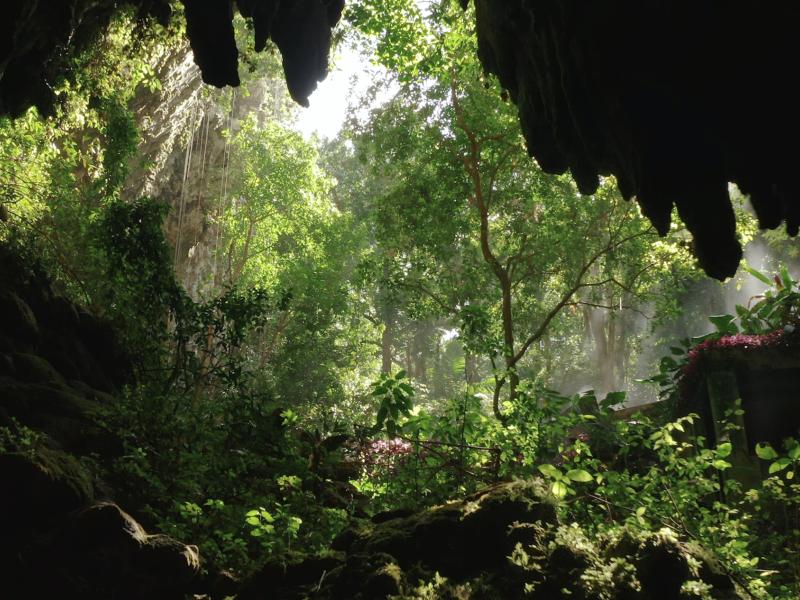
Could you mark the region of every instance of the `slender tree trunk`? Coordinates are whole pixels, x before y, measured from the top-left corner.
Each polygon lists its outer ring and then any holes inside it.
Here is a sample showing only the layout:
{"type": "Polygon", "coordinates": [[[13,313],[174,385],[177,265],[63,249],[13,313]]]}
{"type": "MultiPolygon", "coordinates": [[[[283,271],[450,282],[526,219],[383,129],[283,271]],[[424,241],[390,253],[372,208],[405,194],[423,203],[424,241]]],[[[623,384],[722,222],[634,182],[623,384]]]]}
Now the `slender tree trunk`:
{"type": "Polygon", "coordinates": [[[503,277],[497,276],[501,283],[502,295],[502,319],[504,338],[504,357],[508,379],[509,390],[508,395],[509,400],[512,401],[516,399],[517,388],[519,384],[519,378],[514,357],[515,353],[515,345],[513,327],[512,300],[512,295],[511,282],[507,274],[507,272],[503,271],[503,277]]]}
{"type": "Polygon", "coordinates": [[[389,319],[384,322],[384,328],[381,340],[381,353],[382,361],[381,372],[385,374],[390,374],[392,369],[393,334],[393,324],[389,319]]]}
{"type": "MultiPolygon", "coordinates": [[[[383,283],[379,289],[378,298],[380,309],[381,319],[384,326],[381,339],[381,373],[386,374],[391,374],[393,363],[393,352],[395,341],[395,328],[397,316],[397,310],[392,299],[390,292],[383,283]]],[[[388,259],[384,259],[382,271],[383,282],[388,281],[390,274],[388,259]]]]}
{"type": "Polygon", "coordinates": [[[436,345],[434,351],[433,380],[433,396],[439,398],[445,396],[445,377],[446,379],[445,367],[443,363],[443,350],[441,341],[441,337],[437,334],[436,339],[436,345]]]}
{"type": "Polygon", "coordinates": [[[618,332],[616,346],[616,382],[619,389],[625,388],[627,383],[628,352],[626,319],[621,311],[618,316],[617,329],[618,332]]]}
{"type": "Polygon", "coordinates": [[[427,356],[428,352],[427,337],[427,323],[418,323],[414,338],[414,374],[417,380],[422,383],[427,383],[427,356]]]}

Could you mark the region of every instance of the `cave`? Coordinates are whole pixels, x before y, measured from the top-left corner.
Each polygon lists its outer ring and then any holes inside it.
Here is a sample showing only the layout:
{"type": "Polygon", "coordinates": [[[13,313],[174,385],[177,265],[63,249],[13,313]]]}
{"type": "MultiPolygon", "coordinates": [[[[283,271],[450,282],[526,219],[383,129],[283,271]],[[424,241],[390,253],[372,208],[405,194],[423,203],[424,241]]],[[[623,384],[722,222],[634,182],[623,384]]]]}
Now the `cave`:
{"type": "MultiPolygon", "coordinates": [[[[602,176],[614,174],[624,197],[634,198],[662,236],[669,230],[673,206],[693,234],[695,255],[706,273],[721,280],[734,274],[742,255],[729,195],[731,182],[748,196],[762,228],[775,228],[784,223],[790,235],[796,235],[800,226],[800,205],[795,192],[793,143],[800,133],[796,90],[791,76],[799,51],[794,25],[800,17],[800,8],[792,3],[761,4],[753,1],[730,4],[715,2],[608,1],[586,4],[577,0],[475,0],[480,59],[487,71],[496,74],[516,105],[530,154],[549,173],[570,171],[584,194],[594,193],[602,176]]],[[[214,86],[239,85],[238,56],[231,20],[235,9],[252,19],[255,50],[262,50],[270,38],[281,51],[289,91],[301,105],[326,74],[331,32],[342,14],[344,0],[265,1],[245,0],[183,0],[189,39],[204,80],[214,86]]],[[[31,105],[47,113],[54,103],[54,87],[69,71],[69,57],[103,32],[119,3],[101,0],[86,7],[76,0],[57,2],[14,0],[2,8],[5,14],[0,51],[0,115],[18,115],[31,105]]],[[[166,0],[127,0],[145,24],[149,18],[167,22],[171,8],[166,0]]]]}
{"type": "MultiPolygon", "coordinates": [[[[577,283],[536,326],[514,341],[512,290],[541,295],[511,281],[512,261],[535,272],[536,261],[520,252],[493,265],[505,295],[481,303],[495,291],[453,252],[443,269],[479,282],[451,307],[440,299],[463,282],[453,279],[401,306],[397,282],[412,263],[394,246],[361,262],[355,260],[376,238],[372,229],[341,217],[336,147],[328,145],[324,175],[317,148],[279,128],[276,136],[256,138],[262,172],[272,167],[290,183],[268,197],[270,212],[250,218],[239,276],[257,225],[276,219],[273,262],[303,265],[269,289],[218,277],[216,246],[227,251],[229,275],[236,241],[220,243],[223,219],[247,212],[247,195],[228,193],[238,134],[268,129],[252,115],[272,99],[270,85],[247,87],[253,52],[277,58],[291,101],[304,107],[327,74],[347,6],[337,0],[8,0],[0,30],[0,127],[57,113],[70,85],[80,86],[81,54],[104,38],[119,15],[132,15],[138,42],[185,22],[180,53],[156,63],[154,79],[165,84],[134,93],[121,109],[97,95],[85,99],[88,110],[104,110],[109,122],[79,130],[73,155],[88,156],[43,203],[70,199],[82,184],[99,208],[62,221],[77,227],[42,237],[52,245],[79,231],[64,264],[98,263],[87,275],[102,282],[88,292],[49,275],[24,237],[0,237],[0,482],[11,483],[0,496],[0,596],[109,598],[281,598],[488,597],[598,597],[609,598],[748,597],[732,568],[722,566],[714,549],[667,513],[660,527],[644,528],[651,512],[672,510],[660,499],[638,508],[633,486],[621,506],[584,490],[622,468],[644,495],[659,475],[654,444],[667,402],[621,408],[627,356],[635,354],[636,317],[611,318],[637,295],[600,272],[599,256],[614,262],[615,239],[579,269],[577,283]],[[340,270],[335,278],[297,248],[287,189],[305,176],[332,198],[300,216],[310,222],[307,245],[340,270]],[[593,364],[562,367],[560,382],[574,397],[535,385],[561,342],[593,364]],[[116,158],[93,147],[121,140],[140,152],[112,183],[91,176],[116,158]],[[597,523],[625,523],[618,530],[565,523],[564,505],[601,508],[597,523]],[[385,480],[364,483],[357,475],[367,471],[370,451],[383,461],[385,480]],[[415,388],[423,398],[452,402],[438,412],[411,411],[415,388]],[[492,302],[502,305],[503,341],[489,337],[492,302]],[[405,484],[404,506],[368,496],[405,484]],[[630,455],[621,435],[605,446],[603,436],[618,427],[636,433],[630,455]],[[595,394],[582,379],[582,369],[610,374],[595,394]],[[552,338],[544,333],[562,309],[574,319],[552,338]],[[295,544],[299,530],[308,537],[325,549],[314,555],[295,544]],[[270,164],[284,144],[303,160],[270,164]],[[216,568],[228,559],[251,566],[250,572],[216,568]],[[501,429],[521,415],[516,439],[501,429]],[[603,296],[609,281],[629,294],[603,296]],[[555,431],[546,455],[540,450],[550,425],[555,431]],[[563,331],[585,327],[581,343],[563,331]],[[338,429],[337,402],[350,429],[338,429]],[[547,357],[522,361],[529,347],[547,357]],[[113,120],[116,109],[142,118],[113,120]],[[352,241],[330,249],[319,240],[352,241]],[[298,405],[312,415],[299,426],[298,405]],[[501,407],[500,389],[508,383],[508,402],[501,407]]],[[[554,177],[584,206],[600,199],[611,178],[646,230],[624,239],[670,234],[676,213],[689,232],[672,249],[689,269],[696,261],[707,276],[724,281],[737,274],[747,233],[737,228],[733,202],[745,195],[761,228],[798,235],[800,216],[790,148],[800,132],[793,78],[800,7],[788,3],[634,0],[452,0],[456,15],[473,14],[478,58],[476,86],[510,110],[522,163],[554,177]]],[[[763,336],[724,336],[689,353],[672,419],[697,412],[694,429],[711,451],[730,442],[729,471],[703,478],[702,511],[725,494],[713,486],[730,477],[753,489],[771,474],[756,450],[761,442],[777,447],[800,432],[800,350],[797,284],[786,269],[774,283],[793,304],[784,328],[763,336]],[[731,432],[720,424],[727,412],[739,428],[731,432]]],[[[407,236],[457,218],[410,204],[407,236]]],[[[10,201],[0,195],[0,234],[11,230],[10,201]]],[[[590,253],[586,236],[565,252],[550,243],[550,254],[590,253]]],[[[533,209],[514,222],[536,228],[545,209],[533,209]]],[[[263,174],[242,159],[239,183],[263,174]]],[[[60,160],[58,143],[47,137],[40,147],[60,160]]],[[[799,529],[788,525],[777,533],[800,543],[799,529]]],[[[592,224],[564,220],[552,234],[592,224]]],[[[489,238],[481,238],[474,254],[492,255],[489,238]]],[[[483,208],[481,235],[496,225],[483,208]]],[[[316,199],[297,183],[302,200],[316,199]]]]}

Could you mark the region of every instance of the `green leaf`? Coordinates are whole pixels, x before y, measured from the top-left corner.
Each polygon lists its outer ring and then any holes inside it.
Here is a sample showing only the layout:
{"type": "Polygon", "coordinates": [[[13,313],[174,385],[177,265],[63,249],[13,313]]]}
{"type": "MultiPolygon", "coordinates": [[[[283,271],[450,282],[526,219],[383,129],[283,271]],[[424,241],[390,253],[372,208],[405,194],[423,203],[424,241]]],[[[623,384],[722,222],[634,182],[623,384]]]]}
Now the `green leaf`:
{"type": "Polygon", "coordinates": [[[691,340],[694,344],[699,344],[708,340],[716,338],[719,334],[719,332],[712,332],[704,335],[692,337],[691,340]]]}
{"type": "Polygon", "coordinates": [[[572,469],[567,472],[566,475],[570,480],[577,482],[583,482],[583,483],[592,481],[593,479],[592,475],[588,471],[581,469],[572,469]]]}
{"type": "Polygon", "coordinates": [[[383,425],[388,413],[388,406],[382,405],[379,409],[377,414],[376,421],[376,427],[380,429],[383,425]]]}
{"type": "Polygon", "coordinates": [[[756,455],[760,458],[764,460],[772,460],[778,457],[777,452],[769,444],[757,443],[755,449],[756,455]]]}
{"type": "Polygon", "coordinates": [[[791,459],[784,457],[777,460],[771,464],[768,470],[768,474],[773,474],[779,472],[783,470],[791,464],[791,459]]]}
{"type": "Polygon", "coordinates": [[[770,278],[757,270],[749,266],[745,265],[744,267],[745,271],[766,285],[770,287],[773,285],[773,282],[769,279],[770,278]]]}
{"type": "Polygon", "coordinates": [[[718,332],[724,335],[726,335],[738,333],[739,329],[734,322],[735,318],[733,315],[727,314],[717,315],[709,317],[709,321],[716,326],[718,332]]]}
{"type": "Polygon", "coordinates": [[[561,471],[553,465],[549,464],[542,464],[537,467],[540,472],[544,475],[550,478],[556,479],[560,479],[563,477],[561,471]]]}
{"type": "Polygon", "coordinates": [[[255,526],[260,525],[260,519],[255,516],[251,516],[246,519],[247,524],[255,526]]]}
{"type": "Polygon", "coordinates": [[[729,468],[732,466],[731,463],[721,459],[716,459],[712,462],[712,466],[716,469],[720,470],[724,470],[729,468]]]}
{"type": "Polygon", "coordinates": [[[270,523],[274,522],[274,518],[269,512],[265,510],[261,510],[259,514],[262,519],[268,523],[270,523]]]}
{"type": "Polygon", "coordinates": [[[563,498],[567,495],[568,491],[568,487],[561,481],[555,481],[553,484],[551,489],[553,494],[556,498],[563,498]]]}
{"type": "Polygon", "coordinates": [[[406,377],[406,371],[404,370],[400,370],[394,377],[395,380],[400,380],[406,377]]]}
{"type": "Polygon", "coordinates": [[[646,510],[646,507],[642,506],[636,509],[635,513],[637,517],[641,517],[645,514],[646,510]]]}
{"type": "Polygon", "coordinates": [[[726,458],[731,454],[732,450],[732,445],[730,442],[726,442],[719,445],[716,450],[716,455],[720,458],[726,458]]]}
{"type": "Polygon", "coordinates": [[[786,290],[791,290],[793,286],[794,282],[785,264],[780,267],[780,278],[783,285],[786,290]]]}

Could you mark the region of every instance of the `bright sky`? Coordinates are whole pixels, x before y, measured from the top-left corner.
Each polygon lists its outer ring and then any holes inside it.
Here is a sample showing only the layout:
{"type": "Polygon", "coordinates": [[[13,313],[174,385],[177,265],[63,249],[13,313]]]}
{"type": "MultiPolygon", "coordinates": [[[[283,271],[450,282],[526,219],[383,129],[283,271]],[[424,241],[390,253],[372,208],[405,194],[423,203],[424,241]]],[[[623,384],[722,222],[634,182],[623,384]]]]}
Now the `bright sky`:
{"type": "Polygon", "coordinates": [[[299,108],[295,128],[308,138],[315,133],[321,138],[334,138],[342,127],[346,114],[350,97],[358,98],[365,94],[371,81],[370,72],[375,68],[357,50],[343,44],[334,60],[332,69],[325,80],[319,84],[317,90],[310,96],[310,108],[299,108]],[[351,92],[351,82],[353,87],[351,92]]]}
{"type": "MultiPolygon", "coordinates": [[[[321,138],[333,138],[340,132],[347,113],[348,103],[351,98],[355,101],[364,96],[375,77],[385,73],[384,69],[371,64],[369,58],[361,53],[346,42],[341,45],[332,61],[332,67],[326,79],[318,85],[317,90],[310,96],[310,106],[307,110],[300,106],[295,128],[307,138],[316,133],[321,138]]],[[[382,91],[375,100],[374,105],[378,105],[386,101],[396,92],[396,88],[391,87],[382,91]]],[[[424,15],[430,11],[431,0],[415,0],[418,8],[424,15]]]]}

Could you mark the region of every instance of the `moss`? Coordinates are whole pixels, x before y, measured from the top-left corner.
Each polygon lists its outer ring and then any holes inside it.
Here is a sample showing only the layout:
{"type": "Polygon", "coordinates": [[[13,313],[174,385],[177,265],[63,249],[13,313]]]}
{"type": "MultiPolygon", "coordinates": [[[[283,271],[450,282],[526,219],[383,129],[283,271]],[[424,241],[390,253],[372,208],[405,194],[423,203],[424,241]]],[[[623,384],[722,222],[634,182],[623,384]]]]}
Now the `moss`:
{"type": "Polygon", "coordinates": [[[62,484],[67,487],[79,498],[85,503],[91,502],[94,497],[94,489],[92,476],[74,456],[64,452],[40,446],[34,454],[33,461],[53,482],[62,484]]]}

